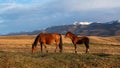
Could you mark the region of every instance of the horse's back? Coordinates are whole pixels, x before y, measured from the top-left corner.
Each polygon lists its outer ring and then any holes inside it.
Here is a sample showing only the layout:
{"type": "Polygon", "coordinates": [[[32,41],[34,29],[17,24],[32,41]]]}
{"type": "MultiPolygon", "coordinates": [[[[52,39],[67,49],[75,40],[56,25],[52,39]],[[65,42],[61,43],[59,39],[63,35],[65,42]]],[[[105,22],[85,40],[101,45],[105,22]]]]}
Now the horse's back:
{"type": "Polygon", "coordinates": [[[48,44],[50,44],[54,42],[60,38],[59,34],[57,33],[41,33],[40,36],[40,42],[48,44]]]}
{"type": "Polygon", "coordinates": [[[85,36],[79,36],[81,37],[76,37],[75,39],[77,44],[88,43],[89,43],[89,38],[85,36]]]}

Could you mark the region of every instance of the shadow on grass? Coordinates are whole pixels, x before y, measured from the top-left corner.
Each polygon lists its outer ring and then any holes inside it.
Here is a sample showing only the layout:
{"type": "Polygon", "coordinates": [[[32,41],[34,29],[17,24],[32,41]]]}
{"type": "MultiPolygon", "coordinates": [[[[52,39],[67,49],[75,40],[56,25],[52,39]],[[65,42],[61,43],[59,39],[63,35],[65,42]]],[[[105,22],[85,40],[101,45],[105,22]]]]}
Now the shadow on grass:
{"type": "Polygon", "coordinates": [[[0,53],[4,53],[4,51],[0,51],[0,53]]]}
{"type": "Polygon", "coordinates": [[[98,55],[96,56],[104,57],[111,56],[111,54],[101,53],[93,53],[93,55],[98,55]]]}

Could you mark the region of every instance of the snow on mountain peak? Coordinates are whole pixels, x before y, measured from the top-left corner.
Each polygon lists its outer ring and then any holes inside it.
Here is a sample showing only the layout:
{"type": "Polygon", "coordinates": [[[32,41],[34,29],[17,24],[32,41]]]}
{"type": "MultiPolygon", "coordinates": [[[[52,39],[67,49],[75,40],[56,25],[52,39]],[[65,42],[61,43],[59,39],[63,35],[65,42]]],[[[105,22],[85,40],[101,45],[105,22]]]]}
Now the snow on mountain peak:
{"type": "Polygon", "coordinates": [[[77,22],[77,21],[72,24],[74,25],[88,25],[94,22],[77,22]]]}

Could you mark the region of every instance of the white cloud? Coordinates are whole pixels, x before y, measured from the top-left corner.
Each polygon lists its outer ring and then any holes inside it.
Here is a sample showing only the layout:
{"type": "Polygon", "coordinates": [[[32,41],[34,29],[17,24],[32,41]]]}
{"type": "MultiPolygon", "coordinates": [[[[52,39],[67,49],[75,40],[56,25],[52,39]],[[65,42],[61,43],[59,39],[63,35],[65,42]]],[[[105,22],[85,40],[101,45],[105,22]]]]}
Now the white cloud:
{"type": "Polygon", "coordinates": [[[1,8],[0,13],[2,13],[10,9],[14,8],[14,6],[10,5],[6,4],[8,5],[4,4],[1,4],[0,7],[1,8]]]}
{"type": "Polygon", "coordinates": [[[108,8],[106,9],[113,8],[120,7],[120,0],[61,0],[54,2],[53,4],[54,6],[54,3],[56,3],[55,6],[58,6],[56,7],[61,8],[65,10],[72,11],[77,11],[86,10],[99,9],[104,9],[108,8]]]}
{"type": "MultiPolygon", "coordinates": [[[[21,4],[23,3],[17,4],[19,3],[15,2],[20,0],[8,0],[8,2],[6,3],[0,4],[0,9],[1,7],[0,13],[7,11],[11,10],[9,9],[15,9],[13,10],[17,9],[21,9],[24,10],[29,9],[33,9],[37,7],[37,8],[41,6],[42,6],[42,8],[44,7],[48,9],[51,8],[57,9],[65,11],[78,11],[85,10],[100,9],[113,8],[120,7],[120,0],[50,0],[52,1],[48,0],[43,1],[37,0],[29,0],[32,2],[29,4],[25,3],[27,4],[21,4]],[[41,3],[48,3],[43,5],[44,4],[41,3]]],[[[23,1],[28,2],[26,1],[30,2],[27,0],[23,0],[21,1],[25,2],[23,1]]]]}
{"type": "MultiPolygon", "coordinates": [[[[5,24],[3,25],[0,25],[0,29],[4,28],[2,27],[4,26],[5,29],[4,30],[9,32],[13,31],[30,30],[40,29],[44,27],[52,26],[58,24],[63,24],[64,22],[71,23],[73,21],[81,20],[84,21],[107,21],[115,19],[120,18],[119,13],[120,15],[119,9],[117,10],[112,10],[114,9],[108,10],[102,10],[108,8],[108,9],[113,8],[120,7],[120,0],[87,0],[55,0],[51,2],[51,0],[47,0],[47,2],[44,1],[44,3],[47,3],[41,5],[41,0],[32,0],[32,3],[26,4],[19,3],[19,4],[14,1],[16,0],[10,0],[13,2],[4,3],[0,4],[0,24],[5,24]],[[100,11],[93,11],[96,9],[100,9],[100,11]],[[89,13],[89,10],[93,10],[91,11],[89,13]],[[7,30],[7,26],[9,26],[8,28],[7,30]],[[75,12],[78,11],[77,13],[75,12]],[[111,18],[106,18],[109,17],[111,18]],[[27,24],[27,29],[26,27],[27,24]],[[118,12],[115,12],[116,11],[118,12]],[[12,28],[9,28],[10,27],[12,28]]],[[[21,0],[17,0],[19,1],[21,0]]]]}
{"type": "Polygon", "coordinates": [[[88,1],[87,4],[89,4],[89,7],[98,8],[111,8],[120,7],[120,0],[92,0],[94,1],[90,0],[88,0],[92,2],[89,3],[88,1]]]}

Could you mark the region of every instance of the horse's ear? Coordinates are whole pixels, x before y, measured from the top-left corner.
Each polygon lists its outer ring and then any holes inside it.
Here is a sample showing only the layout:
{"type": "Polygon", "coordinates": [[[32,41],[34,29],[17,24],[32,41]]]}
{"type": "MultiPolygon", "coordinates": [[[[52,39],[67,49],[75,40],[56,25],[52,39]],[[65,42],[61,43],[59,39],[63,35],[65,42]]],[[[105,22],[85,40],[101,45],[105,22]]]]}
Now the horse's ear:
{"type": "Polygon", "coordinates": [[[69,31],[68,33],[71,34],[73,33],[69,31]]]}
{"type": "Polygon", "coordinates": [[[67,33],[71,33],[69,30],[67,33]]]}

